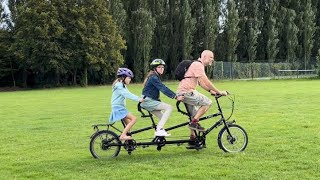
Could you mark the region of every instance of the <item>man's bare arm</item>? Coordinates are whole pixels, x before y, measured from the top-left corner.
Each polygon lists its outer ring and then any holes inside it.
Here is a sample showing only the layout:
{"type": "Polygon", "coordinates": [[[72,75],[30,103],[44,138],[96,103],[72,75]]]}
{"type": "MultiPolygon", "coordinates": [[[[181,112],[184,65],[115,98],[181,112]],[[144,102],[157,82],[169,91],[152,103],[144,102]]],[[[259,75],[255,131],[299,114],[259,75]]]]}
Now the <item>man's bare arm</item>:
{"type": "Polygon", "coordinates": [[[212,90],[217,93],[221,92],[219,91],[220,90],[216,88],[213,84],[208,78],[207,76],[202,76],[198,78],[199,85],[204,89],[208,91],[209,93],[211,89],[212,90]]]}
{"type": "Polygon", "coordinates": [[[229,94],[225,91],[221,91],[217,88],[214,85],[208,78],[207,76],[202,76],[198,78],[199,85],[204,89],[211,93],[212,94],[217,94],[226,95],[229,94]]]}

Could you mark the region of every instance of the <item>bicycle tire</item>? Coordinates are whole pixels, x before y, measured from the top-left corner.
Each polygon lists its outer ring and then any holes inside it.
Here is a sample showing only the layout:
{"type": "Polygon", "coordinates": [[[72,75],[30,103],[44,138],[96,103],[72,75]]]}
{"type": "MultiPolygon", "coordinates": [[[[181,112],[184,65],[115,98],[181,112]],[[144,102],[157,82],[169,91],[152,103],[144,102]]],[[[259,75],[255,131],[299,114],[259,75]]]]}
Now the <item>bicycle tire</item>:
{"type": "Polygon", "coordinates": [[[248,142],[248,137],[246,131],[240,126],[235,124],[231,124],[227,126],[229,127],[225,127],[220,130],[218,137],[218,144],[221,149],[225,152],[235,153],[236,152],[240,152],[246,149],[248,142]],[[231,135],[230,137],[230,135],[227,130],[228,128],[231,135]]]}
{"type": "Polygon", "coordinates": [[[92,137],[90,143],[90,151],[93,157],[97,159],[104,158],[113,157],[117,157],[120,151],[121,147],[121,142],[118,137],[114,132],[107,130],[103,130],[95,133],[92,137]]]}

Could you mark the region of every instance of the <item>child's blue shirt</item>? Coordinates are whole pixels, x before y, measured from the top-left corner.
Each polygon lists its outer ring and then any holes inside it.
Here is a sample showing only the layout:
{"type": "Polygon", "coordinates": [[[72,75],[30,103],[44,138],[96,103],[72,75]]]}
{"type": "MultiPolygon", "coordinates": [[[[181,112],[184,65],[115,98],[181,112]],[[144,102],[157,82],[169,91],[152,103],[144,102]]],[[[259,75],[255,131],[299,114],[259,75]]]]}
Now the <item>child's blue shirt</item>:
{"type": "Polygon", "coordinates": [[[139,102],[140,98],[137,96],[131,93],[122,82],[118,82],[113,86],[112,90],[112,94],[111,105],[114,106],[125,106],[126,104],[125,99],[127,98],[132,100],[135,101],[139,102]]]}

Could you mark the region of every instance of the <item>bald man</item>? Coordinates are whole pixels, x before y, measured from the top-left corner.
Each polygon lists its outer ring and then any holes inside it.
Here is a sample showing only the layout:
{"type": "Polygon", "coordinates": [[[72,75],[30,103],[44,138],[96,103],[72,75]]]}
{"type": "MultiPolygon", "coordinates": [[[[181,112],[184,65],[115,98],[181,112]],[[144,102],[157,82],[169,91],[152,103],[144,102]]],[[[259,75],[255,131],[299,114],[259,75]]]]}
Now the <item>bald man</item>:
{"type": "Polygon", "coordinates": [[[208,110],[212,103],[211,99],[200,93],[195,89],[199,85],[204,89],[212,94],[216,94],[227,95],[227,91],[221,91],[213,85],[213,84],[208,78],[205,72],[205,66],[213,65],[212,64],[214,60],[214,55],[212,51],[208,50],[204,50],[201,54],[201,56],[198,60],[192,63],[186,73],[185,72],[185,77],[189,77],[180,81],[177,92],[179,94],[183,94],[184,98],[183,102],[185,103],[188,111],[191,115],[192,119],[189,125],[191,132],[190,139],[192,140],[196,137],[193,130],[200,131],[206,131],[198,122],[200,117],[202,117],[208,110]],[[195,107],[199,107],[198,109],[195,107]]]}

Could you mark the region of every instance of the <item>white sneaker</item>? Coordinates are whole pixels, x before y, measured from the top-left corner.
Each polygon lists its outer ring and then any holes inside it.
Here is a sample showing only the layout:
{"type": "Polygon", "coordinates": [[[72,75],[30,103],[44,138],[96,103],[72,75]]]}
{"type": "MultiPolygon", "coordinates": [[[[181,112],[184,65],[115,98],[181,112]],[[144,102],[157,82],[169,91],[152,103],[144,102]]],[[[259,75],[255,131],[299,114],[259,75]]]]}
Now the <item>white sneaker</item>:
{"type": "Polygon", "coordinates": [[[161,129],[155,132],[155,136],[168,136],[172,135],[168,133],[163,129],[161,129]]]}

